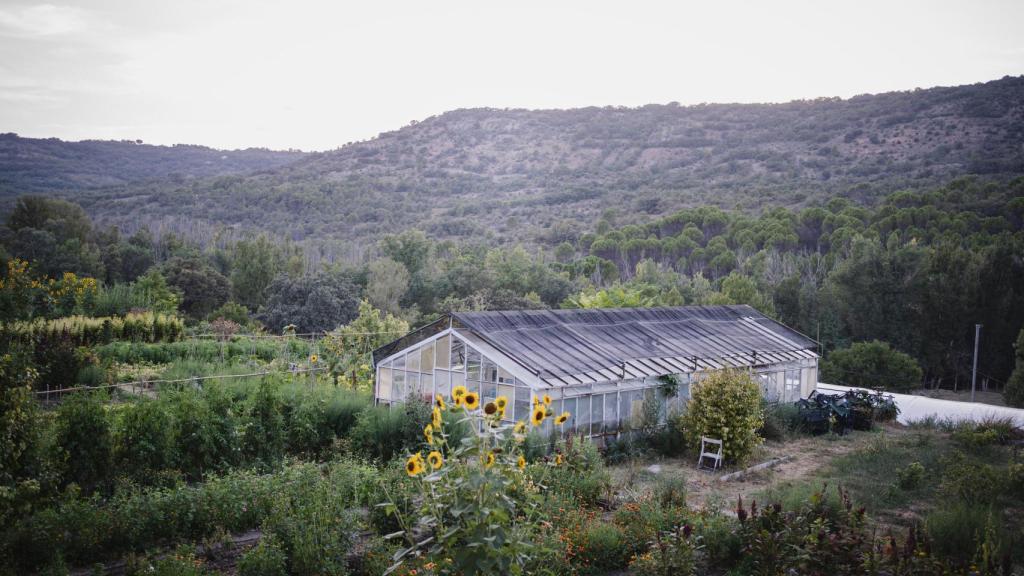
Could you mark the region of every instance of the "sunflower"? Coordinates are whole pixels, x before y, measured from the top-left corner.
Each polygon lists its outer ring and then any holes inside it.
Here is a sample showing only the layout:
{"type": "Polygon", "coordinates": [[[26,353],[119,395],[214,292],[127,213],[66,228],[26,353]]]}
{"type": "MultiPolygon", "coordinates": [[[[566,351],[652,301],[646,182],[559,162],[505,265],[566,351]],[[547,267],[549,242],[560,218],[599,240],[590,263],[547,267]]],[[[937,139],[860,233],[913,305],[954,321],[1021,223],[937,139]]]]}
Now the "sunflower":
{"type": "Polygon", "coordinates": [[[506,412],[504,408],[499,407],[498,412],[498,419],[500,420],[504,420],[505,418],[506,412]]]}
{"type": "Polygon", "coordinates": [[[408,458],[405,466],[407,474],[411,477],[414,477],[420,474],[424,471],[422,456],[420,453],[416,453],[408,458]]]}
{"type": "Polygon", "coordinates": [[[428,444],[433,445],[433,428],[432,424],[427,424],[423,430],[424,436],[428,444]]]}
{"type": "Polygon", "coordinates": [[[517,467],[521,470],[525,469],[526,465],[526,460],[521,454],[518,458],[517,463],[517,467]]]}
{"type": "Polygon", "coordinates": [[[560,426],[564,424],[568,420],[570,416],[570,412],[564,412],[555,418],[555,424],[560,426]]]}
{"type": "Polygon", "coordinates": [[[467,392],[463,398],[463,402],[464,402],[467,409],[472,410],[476,409],[479,405],[479,397],[477,393],[473,392],[467,392]]]}
{"type": "Polygon", "coordinates": [[[455,407],[460,408],[464,405],[464,396],[459,396],[453,399],[455,407]]]}
{"type": "Polygon", "coordinates": [[[427,457],[427,460],[433,470],[440,469],[443,465],[444,461],[443,457],[440,452],[435,450],[429,453],[427,457]]]}
{"type": "Polygon", "coordinates": [[[513,428],[513,432],[516,434],[524,434],[526,431],[526,424],[522,421],[517,421],[513,428]]]}
{"type": "Polygon", "coordinates": [[[442,417],[441,410],[435,407],[432,412],[432,420],[431,424],[432,424],[434,428],[440,429],[442,422],[442,417]]]}
{"type": "Polygon", "coordinates": [[[484,413],[488,415],[492,415],[498,412],[498,405],[494,402],[487,402],[484,407],[484,413]]]}
{"type": "Polygon", "coordinates": [[[439,394],[435,394],[435,407],[443,411],[446,407],[443,395],[439,394]]]}
{"type": "Polygon", "coordinates": [[[556,454],[554,461],[554,463],[557,467],[563,463],[563,455],[559,453],[560,454],[556,454]]]}
{"type": "Polygon", "coordinates": [[[546,411],[543,406],[539,406],[534,409],[531,418],[531,423],[535,426],[540,426],[544,420],[546,416],[546,411]]]}
{"type": "Polygon", "coordinates": [[[455,387],[452,391],[452,398],[457,401],[462,398],[468,393],[468,389],[463,385],[460,385],[455,387]]]}
{"type": "Polygon", "coordinates": [[[310,363],[315,364],[318,362],[318,357],[316,354],[312,354],[309,358],[310,363]]]}
{"type": "Polygon", "coordinates": [[[552,401],[552,399],[549,394],[544,394],[543,397],[543,403],[546,405],[550,405],[552,401]]]}
{"type": "Polygon", "coordinates": [[[499,409],[504,410],[508,404],[508,400],[506,396],[498,396],[494,402],[499,409]]]}
{"type": "Polygon", "coordinates": [[[495,462],[495,455],[493,451],[491,451],[482,456],[482,461],[486,469],[492,467],[495,462]]]}
{"type": "Polygon", "coordinates": [[[535,406],[536,406],[541,403],[541,401],[540,397],[534,396],[532,400],[532,405],[535,406]]]}

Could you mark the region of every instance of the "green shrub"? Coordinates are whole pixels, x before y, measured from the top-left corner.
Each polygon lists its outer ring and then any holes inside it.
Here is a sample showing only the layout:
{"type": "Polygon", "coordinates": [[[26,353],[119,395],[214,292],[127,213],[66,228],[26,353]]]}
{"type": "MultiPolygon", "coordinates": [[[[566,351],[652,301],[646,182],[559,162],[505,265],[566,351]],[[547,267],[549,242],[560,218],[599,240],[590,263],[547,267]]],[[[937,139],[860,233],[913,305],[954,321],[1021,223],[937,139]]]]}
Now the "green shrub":
{"type": "Polygon", "coordinates": [[[925,469],[923,465],[919,462],[913,462],[904,468],[897,469],[897,484],[900,489],[905,490],[915,490],[921,487],[924,481],[925,469]]]}
{"type": "Polygon", "coordinates": [[[946,505],[938,507],[926,515],[924,523],[934,551],[944,557],[966,562],[971,560],[978,544],[979,537],[984,533],[991,512],[988,507],[974,505],[964,502],[951,501],[946,505]]]}
{"type": "Polygon", "coordinates": [[[79,369],[75,383],[79,386],[85,386],[94,387],[106,384],[108,376],[105,368],[99,364],[90,363],[79,369]]]}
{"type": "Polygon", "coordinates": [[[412,399],[411,401],[391,406],[372,406],[360,412],[351,433],[352,446],[363,455],[386,463],[397,455],[418,447],[421,441],[423,428],[430,420],[430,405],[412,399]]]}
{"type": "Polygon", "coordinates": [[[355,393],[351,391],[337,389],[327,403],[325,418],[336,436],[341,437],[348,436],[358,420],[358,415],[372,404],[372,398],[368,395],[355,393]]]}
{"type": "Polygon", "coordinates": [[[711,373],[691,386],[691,395],[685,415],[685,424],[691,444],[698,448],[702,437],[720,438],[723,442],[723,456],[729,461],[744,461],[761,441],[757,433],[763,424],[762,398],[760,387],[747,372],[736,370],[723,370],[711,373]]]}
{"type": "Polygon", "coordinates": [[[610,486],[610,476],[596,447],[589,439],[579,439],[570,437],[558,445],[556,449],[565,463],[560,466],[533,466],[529,470],[536,483],[547,486],[549,490],[583,506],[593,506],[608,493],[610,486]]]}
{"type": "Polygon", "coordinates": [[[316,456],[331,445],[334,437],[334,432],[330,422],[327,417],[327,399],[321,394],[308,392],[293,399],[287,411],[286,423],[287,433],[287,449],[290,453],[311,456],[316,456]]]}
{"type": "Polygon", "coordinates": [[[267,535],[262,538],[258,545],[254,547],[241,556],[237,565],[239,576],[287,576],[287,561],[285,553],[273,535],[267,535]]]}
{"type": "Polygon", "coordinates": [[[145,399],[123,407],[116,433],[115,455],[121,469],[137,480],[143,482],[150,482],[154,473],[173,467],[177,459],[175,452],[175,421],[163,401],[145,399]]]}
{"type": "Polygon", "coordinates": [[[939,488],[940,492],[952,501],[978,506],[993,503],[1001,494],[1005,477],[991,465],[969,460],[964,453],[958,451],[947,459],[939,488]]]}
{"type": "Polygon", "coordinates": [[[298,576],[314,576],[322,574],[342,574],[346,572],[345,562],[354,529],[348,508],[350,503],[335,497],[330,488],[315,480],[307,478],[297,490],[276,499],[272,510],[262,529],[278,538],[288,559],[289,573],[298,576]]]}
{"type": "Polygon", "coordinates": [[[682,414],[672,414],[667,417],[665,425],[652,432],[649,437],[648,441],[651,446],[658,454],[669,457],[674,456],[679,456],[685,452],[688,446],[684,424],[685,420],[682,414]]]}
{"type": "Polygon", "coordinates": [[[626,549],[630,557],[645,552],[658,534],[672,530],[686,522],[688,518],[689,512],[684,504],[664,504],[660,499],[646,498],[639,501],[627,503],[620,507],[614,514],[613,521],[619,528],[622,534],[623,545],[626,549]]]}
{"type": "Polygon", "coordinates": [[[144,573],[148,576],[206,576],[213,573],[205,569],[202,561],[196,557],[193,550],[183,546],[179,548],[173,553],[153,561],[149,568],[144,573]]]}
{"type": "Polygon", "coordinates": [[[268,378],[262,378],[251,400],[246,414],[242,441],[244,454],[249,461],[255,461],[267,466],[274,466],[283,458],[286,439],[285,422],[282,411],[283,405],[278,394],[278,386],[268,378]]]}
{"type": "Polygon", "coordinates": [[[797,406],[791,403],[779,403],[771,405],[764,404],[764,423],[758,433],[763,439],[771,441],[784,441],[794,433],[802,430],[802,423],[797,406]]]}
{"type": "Polygon", "coordinates": [[[163,401],[172,411],[176,422],[175,447],[176,465],[190,482],[200,480],[204,474],[219,469],[236,461],[236,454],[239,450],[235,428],[235,418],[233,413],[225,403],[222,395],[208,391],[184,390],[180,392],[165,394],[163,401]],[[208,400],[208,396],[213,397],[213,403],[219,408],[215,411],[208,400]]]}
{"type": "Polygon", "coordinates": [[[659,478],[655,484],[654,493],[655,500],[662,506],[667,507],[675,506],[682,507],[686,506],[687,486],[685,477],[680,476],[664,476],[659,478]]]}
{"type": "Polygon", "coordinates": [[[696,572],[696,552],[699,547],[697,543],[698,537],[692,535],[692,527],[687,525],[673,530],[656,534],[649,550],[634,557],[629,566],[629,574],[636,576],[693,576],[696,572]]]}
{"type": "Polygon", "coordinates": [[[1015,353],[1015,366],[1004,388],[1003,393],[1004,399],[1007,405],[1018,407],[1024,407],[1024,329],[1021,329],[1014,345],[1015,353]]]}
{"type": "Polygon", "coordinates": [[[908,391],[919,386],[923,375],[921,368],[913,357],[894,349],[887,343],[876,340],[868,342],[853,343],[849,348],[834,350],[821,361],[821,381],[860,388],[891,390],[896,391],[908,391]]]}
{"type": "Polygon", "coordinates": [[[598,521],[591,523],[585,527],[580,548],[578,552],[579,558],[584,559],[586,563],[579,571],[580,574],[605,574],[611,571],[627,568],[631,556],[631,552],[625,543],[621,529],[614,524],[598,521]]]}
{"type": "Polygon", "coordinates": [[[56,445],[60,455],[65,483],[73,482],[79,485],[87,493],[107,482],[111,475],[113,456],[113,444],[110,423],[106,415],[104,402],[107,396],[99,393],[76,393],[61,403],[57,411],[55,426],[56,445]]]}

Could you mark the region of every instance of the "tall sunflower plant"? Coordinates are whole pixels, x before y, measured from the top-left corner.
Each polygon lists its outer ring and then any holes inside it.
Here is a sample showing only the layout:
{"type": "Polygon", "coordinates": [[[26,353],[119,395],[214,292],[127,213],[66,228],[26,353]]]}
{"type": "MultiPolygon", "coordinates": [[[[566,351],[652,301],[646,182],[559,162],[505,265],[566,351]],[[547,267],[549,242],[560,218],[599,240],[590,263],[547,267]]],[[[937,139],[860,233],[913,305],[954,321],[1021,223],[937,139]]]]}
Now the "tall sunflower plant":
{"type": "MultiPolygon", "coordinates": [[[[530,481],[523,446],[529,426],[541,426],[545,419],[553,418],[557,426],[569,419],[568,413],[554,415],[548,398],[535,400],[529,421],[503,422],[510,400],[502,395],[482,405],[478,394],[458,385],[449,397],[435,396],[431,422],[425,427],[423,449],[408,456],[405,463],[405,473],[416,479],[415,518],[403,517],[391,494],[383,506],[398,519],[401,530],[386,537],[403,541],[386,574],[390,574],[408,562],[413,562],[429,573],[450,575],[493,574],[523,574],[530,562],[543,554],[533,537],[538,527],[549,525],[540,494],[542,487],[530,481]],[[455,434],[456,429],[468,429],[469,433],[455,434]]],[[[532,465],[562,466],[561,459],[532,465]]]]}

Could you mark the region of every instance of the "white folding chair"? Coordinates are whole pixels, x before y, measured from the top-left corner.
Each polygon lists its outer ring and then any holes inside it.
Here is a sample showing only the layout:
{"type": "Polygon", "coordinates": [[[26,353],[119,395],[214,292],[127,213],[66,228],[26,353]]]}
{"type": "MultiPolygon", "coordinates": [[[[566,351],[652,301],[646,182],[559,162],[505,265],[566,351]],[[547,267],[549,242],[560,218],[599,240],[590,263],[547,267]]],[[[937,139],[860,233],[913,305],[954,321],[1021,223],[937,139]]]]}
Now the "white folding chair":
{"type": "Polygon", "coordinates": [[[721,468],[723,459],[723,444],[722,440],[705,437],[702,437],[700,455],[698,461],[698,469],[716,470],[721,468]],[[712,459],[712,465],[707,467],[704,463],[706,459],[712,459]]]}

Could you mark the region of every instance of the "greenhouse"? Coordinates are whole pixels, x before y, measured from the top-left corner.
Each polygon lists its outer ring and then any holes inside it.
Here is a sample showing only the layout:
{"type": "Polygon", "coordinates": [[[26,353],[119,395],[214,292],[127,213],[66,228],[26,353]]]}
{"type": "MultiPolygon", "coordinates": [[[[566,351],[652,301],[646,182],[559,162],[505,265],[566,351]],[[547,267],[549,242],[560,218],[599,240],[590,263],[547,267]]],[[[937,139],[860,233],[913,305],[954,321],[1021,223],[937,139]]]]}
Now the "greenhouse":
{"type": "Polygon", "coordinates": [[[664,421],[667,415],[682,408],[689,395],[690,384],[709,372],[725,368],[744,369],[755,373],[767,401],[794,401],[809,394],[817,385],[817,342],[744,305],[652,308],[453,312],[374,351],[375,397],[379,404],[432,399],[435,393],[449,396],[454,386],[465,385],[485,402],[503,395],[510,400],[507,421],[528,420],[532,400],[549,394],[555,414],[567,411],[572,415],[571,429],[580,434],[602,436],[664,421]]]}

